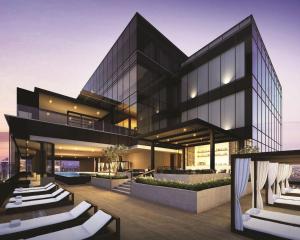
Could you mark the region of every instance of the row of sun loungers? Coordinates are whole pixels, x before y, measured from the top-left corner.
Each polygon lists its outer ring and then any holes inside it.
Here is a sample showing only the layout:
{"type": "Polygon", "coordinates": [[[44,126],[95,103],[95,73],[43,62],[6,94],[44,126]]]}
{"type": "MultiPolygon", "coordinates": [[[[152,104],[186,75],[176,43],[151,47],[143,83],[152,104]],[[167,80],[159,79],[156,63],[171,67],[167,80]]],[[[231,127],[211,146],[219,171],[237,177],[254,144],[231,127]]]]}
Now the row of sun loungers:
{"type": "MultiPolygon", "coordinates": [[[[71,210],[66,212],[25,220],[16,219],[9,222],[0,224],[0,239],[46,239],[44,240],[51,239],[98,239],[98,235],[111,234],[105,227],[115,220],[116,237],[120,240],[120,219],[116,217],[104,210],[98,210],[97,206],[87,201],[83,201],[71,210]],[[89,213],[90,209],[94,209],[94,216],[89,213]]],[[[5,213],[22,212],[29,210],[45,209],[45,208],[61,206],[67,204],[74,204],[74,194],[61,188],[58,189],[54,192],[45,194],[45,190],[50,188],[57,187],[55,184],[51,183],[43,187],[20,189],[15,189],[14,194],[18,192],[25,193],[33,193],[36,195],[17,195],[10,198],[5,206],[5,213]],[[40,195],[35,194],[39,191],[40,195]]]]}

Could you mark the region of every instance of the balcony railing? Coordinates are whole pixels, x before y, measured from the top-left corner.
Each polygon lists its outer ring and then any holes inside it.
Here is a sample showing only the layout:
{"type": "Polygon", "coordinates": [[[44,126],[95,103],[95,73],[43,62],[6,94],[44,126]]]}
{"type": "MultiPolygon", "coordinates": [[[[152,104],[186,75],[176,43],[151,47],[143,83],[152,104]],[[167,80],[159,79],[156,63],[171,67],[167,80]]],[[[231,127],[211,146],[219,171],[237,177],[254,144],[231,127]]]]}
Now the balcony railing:
{"type": "Polygon", "coordinates": [[[65,125],[69,126],[82,128],[111,133],[122,135],[130,136],[135,135],[136,131],[131,129],[114,125],[110,123],[93,117],[78,113],[74,112],[69,112],[66,114],[36,108],[22,105],[18,105],[18,114],[17,112],[18,117],[43,121],[46,122],[65,125]]]}

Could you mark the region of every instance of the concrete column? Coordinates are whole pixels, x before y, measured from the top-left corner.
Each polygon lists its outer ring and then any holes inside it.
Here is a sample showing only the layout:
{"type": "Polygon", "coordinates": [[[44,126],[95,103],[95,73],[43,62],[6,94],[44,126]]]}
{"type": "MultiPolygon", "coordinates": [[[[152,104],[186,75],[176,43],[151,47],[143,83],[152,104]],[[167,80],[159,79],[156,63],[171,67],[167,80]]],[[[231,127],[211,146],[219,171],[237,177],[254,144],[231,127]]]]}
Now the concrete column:
{"type": "Polygon", "coordinates": [[[185,157],[186,153],[185,148],[182,148],[182,161],[183,165],[181,166],[183,166],[183,170],[187,169],[186,168],[186,161],[185,157]]]}
{"type": "Polygon", "coordinates": [[[215,141],[214,134],[213,130],[210,130],[210,168],[214,170],[215,170],[215,141]]]}
{"type": "Polygon", "coordinates": [[[151,170],[155,169],[155,143],[154,140],[151,144],[151,170]]]}

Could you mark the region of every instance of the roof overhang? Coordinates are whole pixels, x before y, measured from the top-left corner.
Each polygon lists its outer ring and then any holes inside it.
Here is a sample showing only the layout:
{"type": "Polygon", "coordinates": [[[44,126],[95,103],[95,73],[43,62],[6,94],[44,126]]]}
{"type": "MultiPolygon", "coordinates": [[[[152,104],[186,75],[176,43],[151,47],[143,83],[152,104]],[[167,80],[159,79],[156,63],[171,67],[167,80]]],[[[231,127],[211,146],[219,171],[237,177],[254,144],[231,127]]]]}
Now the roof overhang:
{"type": "Polygon", "coordinates": [[[193,119],[173,126],[154,131],[150,133],[138,136],[138,139],[146,141],[150,141],[162,146],[173,148],[177,148],[190,147],[200,145],[205,145],[210,143],[211,134],[213,131],[214,141],[216,143],[240,140],[240,138],[236,136],[229,130],[225,130],[200,119],[193,119]]]}

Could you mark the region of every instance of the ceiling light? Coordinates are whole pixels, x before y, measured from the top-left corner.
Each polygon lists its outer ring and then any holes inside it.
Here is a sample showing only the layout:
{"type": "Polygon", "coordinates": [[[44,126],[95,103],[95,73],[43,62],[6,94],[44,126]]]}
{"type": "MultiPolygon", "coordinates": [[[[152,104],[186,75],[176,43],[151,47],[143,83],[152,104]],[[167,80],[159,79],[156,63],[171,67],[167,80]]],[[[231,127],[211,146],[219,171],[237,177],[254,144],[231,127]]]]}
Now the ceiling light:
{"type": "Polygon", "coordinates": [[[73,108],[76,110],[77,108],[76,104],[73,108]]]}
{"type": "Polygon", "coordinates": [[[100,115],[100,111],[97,111],[96,114],[99,115],[100,115]]]}
{"type": "Polygon", "coordinates": [[[49,103],[52,104],[53,100],[52,102],[52,99],[49,99],[49,103]]]}

